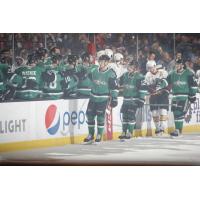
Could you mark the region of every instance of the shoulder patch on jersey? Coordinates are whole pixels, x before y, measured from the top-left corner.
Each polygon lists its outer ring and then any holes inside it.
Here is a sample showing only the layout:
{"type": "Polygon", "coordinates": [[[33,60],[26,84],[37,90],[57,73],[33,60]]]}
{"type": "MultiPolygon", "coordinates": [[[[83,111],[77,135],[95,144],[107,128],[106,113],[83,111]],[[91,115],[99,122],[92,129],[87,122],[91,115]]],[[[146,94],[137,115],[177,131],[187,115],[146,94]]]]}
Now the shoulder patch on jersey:
{"type": "Polygon", "coordinates": [[[186,69],[191,75],[195,75],[194,71],[191,70],[193,69],[187,68],[186,69]]]}
{"type": "Polygon", "coordinates": [[[115,71],[111,68],[109,69],[117,78],[117,75],[115,71]]]}

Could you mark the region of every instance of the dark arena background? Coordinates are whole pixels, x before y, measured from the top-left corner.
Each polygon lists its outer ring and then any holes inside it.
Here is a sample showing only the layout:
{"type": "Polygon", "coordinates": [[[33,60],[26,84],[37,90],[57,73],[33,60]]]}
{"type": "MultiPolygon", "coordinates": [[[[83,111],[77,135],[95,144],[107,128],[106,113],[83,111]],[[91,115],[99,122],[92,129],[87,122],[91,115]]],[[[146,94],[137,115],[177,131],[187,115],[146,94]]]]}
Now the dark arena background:
{"type": "MultiPolygon", "coordinates": [[[[78,34],[72,33],[0,33],[0,161],[0,165],[200,165],[200,46],[200,34],[174,33],[151,34],[117,33],[82,33],[78,34]],[[174,123],[175,119],[171,108],[173,95],[169,89],[168,103],[159,98],[158,103],[167,107],[166,126],[162,134],[157,134],[152,112],[150,108],[151,104],[150,100],[151,92],[146,94],[143,107],[137,107],[134,131],[130,139],[118,139],[122,132],[123,118],[121,112],[123,101],[123,88],[119,88],[119,93],[117,98],[118,106],[111,108],[108,104],[106,109],[103,136],[101,143],[85,143],[84,139],[88,134],[87,115],[86,111],[91,94],[83,91],[90,91],[92,83],[87,82],[90,78],[89,73],[83,73],[81,69],[85,64],[99,67],[99,59],[103,54],[109,57],[108,69],[112,68],[116,73],[118,83],[123,74],[127,72],[128,67],[133,60],[137,65],[137,70],[145,77],[149,71],[147,63],[156,63],[157,69],[164,69],[169,75],[175,68],[180,59],[185,68],[190,71],[198,88],[195,93],[196,98],[183,106],[184,114],[182,134],[177,137],[170,137],[175,129],[174,123]],[[45,75],[46,70],[56,63],[58,69],[55,74],[51,70],[45,75]],[[37,76],[35,71],[25,70],[33,65],[37,68],[37,76]],[[55,85],[52,81],[60,79],[60,87],[55,85]],[[74,66],[73,70],[66,70],[70,65],[74,66]]],[[[177,80],[181,86],[181,80],[177,80]]]]}

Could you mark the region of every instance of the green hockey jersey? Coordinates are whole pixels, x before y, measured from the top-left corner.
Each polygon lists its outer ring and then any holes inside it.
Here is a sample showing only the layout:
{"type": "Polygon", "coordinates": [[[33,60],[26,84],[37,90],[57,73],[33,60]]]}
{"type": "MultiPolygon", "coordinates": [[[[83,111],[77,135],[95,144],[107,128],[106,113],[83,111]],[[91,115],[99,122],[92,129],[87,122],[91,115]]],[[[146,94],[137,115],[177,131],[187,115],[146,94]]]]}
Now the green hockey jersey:
{"type": "Polygon", "coordinates": [[[88,66],[79,65],[78,67],[77,65],[77,70],[78,72],[83,71],[84,71],[85,74],[86,72],[86,78],[83,78],[85,79],[79,81],[77,88],[77,93],[78,97],[81,96],[88,96],[89,98],[91,90],[91,85],[92,83],[88,76],[88,74],[92,72],[92,71],[99,66],[95,65],[91,65],[87,67],[88,66]]]}
{"type": "Polygon", "coordinates": [[[95,68],[94,71],[93,69],[89,75],[90,80],[91,78],[91,92],[90,99],[94,102],[100,102],[107,101],[110,97],[113,98],[117,98],[118,94],[118,88],[116,87],[117,85],[116,74],[113,70],[109,68],[104,71],[100,71],[99,68],[95,68]]]}
{"type": "Polygon", "coordinates": [[[6,89],[4,77],[3,73],[0,71],[0,95],[2,95],[5,91],[6,89]]]}
{"type": "Polygon", "coordinates": [[[120,78],[119,83],[122,88],[122,96],[124,97],[124,101],[128,103],[129,101],[136,100],[144,100],[144,98],[147,93],[147,91],[142,87],[142,83],[144,79],[144,77],[141,73],[137,72],[133,73],[125,72],[120,78]]]}
{"type": "Polygon", "coordinates": [[[8,64],[4,64],[0,63],[0,69],[2,76],[3,80],[6,81],[9,79],[10,67],[8,64]]]}
{"type": "Polygon", "coordinates": [[[194,74],[191,70],[187,69],[184,69],[183,71],[179,73],[175,70],[171,71],[167,78],[167,80],[169,84],[170,85],[172,90],[173,98],[180,99],[185,99],[189,97],[187,96],[195,96],[197,91],[197,84],[195,79],[194,74]]]}
{"type": "Polygon", "coordinates": [[[15,98],[26,100],[32,100],[40,97],[42,93],[41,88],[42,78],[41,80],[42,70],[39,66],[33,67],[28,66],[24,66],[17,69],[16,68],[15,74],[11,77],[10,81],[13,86],[17,88],[16,89],[15,98]]]}
{"type": "Polygon", "coordinates": [[[55,67],[52,65],[51,65],[47,67],[46,68],[44,73],[50,73],[54,74],[55,78],[54,80],[49,82],[44,80],[43,85],[43,97],[46,99],[58,99],[62,97],[63,95],[62,81],[64,80],[64,79],[61,74],[62,69],[63,70],[62,66],[59,66],[59,65],[55,67]]]}
{"type": "Polygon", "coordinates": [[[76,97],[77,92],[78,78],[76,75],[76,74],[78,71],[77,67],[73,67],[68,65],[62,65],[62,71],[63,77],[67,85],[65,89],[64,90],[64,96],[65,98],[69,98],[73,97],[72,98],[76,97]]]}

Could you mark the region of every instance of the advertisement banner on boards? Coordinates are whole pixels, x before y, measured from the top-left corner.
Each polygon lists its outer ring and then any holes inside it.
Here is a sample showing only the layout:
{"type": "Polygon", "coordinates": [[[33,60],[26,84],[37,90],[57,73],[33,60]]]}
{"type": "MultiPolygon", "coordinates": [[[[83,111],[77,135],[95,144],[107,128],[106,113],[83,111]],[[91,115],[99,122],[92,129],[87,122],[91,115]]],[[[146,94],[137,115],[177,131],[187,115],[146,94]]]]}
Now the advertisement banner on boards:
{"type": "Polygon", "coordinates": [[[44,139],[62,137],[85,134],[87,133],[86,112],[88,101],[87,99],[81,99],[77,100],[63,100],[45,101],[23,102],[1,103],[0,106],[0,143],[35,140],[40,139],[44,139]]]}

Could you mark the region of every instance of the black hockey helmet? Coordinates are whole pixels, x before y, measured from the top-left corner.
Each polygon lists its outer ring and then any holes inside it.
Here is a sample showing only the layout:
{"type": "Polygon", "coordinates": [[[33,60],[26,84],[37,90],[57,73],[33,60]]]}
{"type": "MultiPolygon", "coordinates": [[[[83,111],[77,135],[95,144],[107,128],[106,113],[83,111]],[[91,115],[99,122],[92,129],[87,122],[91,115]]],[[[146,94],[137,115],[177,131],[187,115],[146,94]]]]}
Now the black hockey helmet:
{"type": "Polygon", "coordinates": [[[104,54],[105,55],[101,55],[99,58],[99,61],[103,60],[106,61],[110,61],[110,57],[109,56],[104,54]]]}
{"type": "Polygon", "coordinates": [[[89,61],[90,60],[90,56],[89,53],[86,52],[82,54],[81,57],[82,61],[89,61]]]}
{"type": "Polygon", "coordinates": [[[36,53],[39,59],[40,58],[41,59],[43,57],[48,53],[48,50],[45,48],[39,48],[36,52],[36,53]]]}
{"type": "Polygon", "coordinates": [[[78,56],[76,55],[68,55],[68,59],[67,60],[69,64],[73,64],[77,62],[78,58],[78,56]]]}
{"type": "Polygon", "coordinates": [[[130,66],[138,68],[139,66],[139,65],[138,61],[132,60],[128,63],[129,68],[130,67],[132,67],[130,66]]]}
{"type": "Polygon", "coordinates": [[[29,65],[35,63],[37,63],[37,57],[35,53],[31,53],[33,54],[29,54],[27,58],[27,64],[29,65]]]}
{"type": "Polygon", "coordinates": [[[57,55],[53,55],[51,58],[52,62],[55,63],[58,61],[60,61],[62,58],[62,56],[58,54],[57,55]]]}
{"type": "Polygon", "coordinates": [[[175,60],[176,64],[184,64],[183,60],[181,59],[177,59],[175,60]]]}
{"type": "Polygon", "coordinates": [[[186,69],[186,65],[184,64],[184,60],[182,59],[176,59],[175,62],[176,66],[178,64],[182,64],[183,65],[183,69],[186,69]]]}

